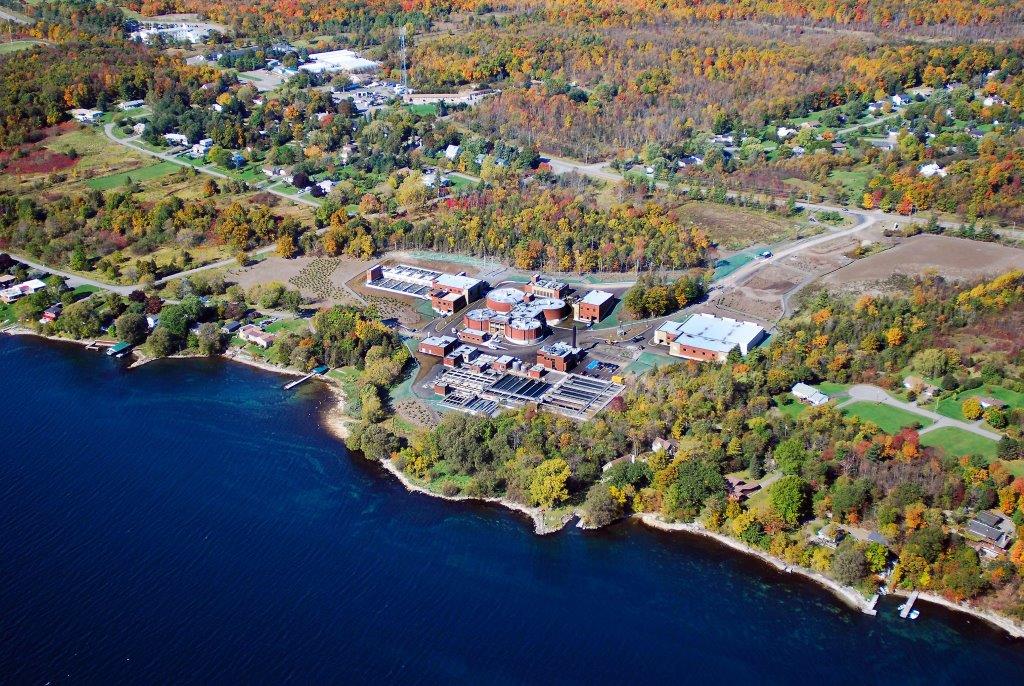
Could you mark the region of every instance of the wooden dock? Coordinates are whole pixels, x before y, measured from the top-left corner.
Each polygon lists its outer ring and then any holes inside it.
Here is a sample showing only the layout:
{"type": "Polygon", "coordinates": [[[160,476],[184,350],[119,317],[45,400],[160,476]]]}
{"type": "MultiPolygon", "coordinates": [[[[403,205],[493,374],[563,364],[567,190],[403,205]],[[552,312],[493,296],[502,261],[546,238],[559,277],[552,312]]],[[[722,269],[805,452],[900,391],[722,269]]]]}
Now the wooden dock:
{"type": "Polygon", "coordinates": [[[867,606],[863,608],[862,612],[870,616],[874,616],[878,614],[877,613],[876,605],[879,599],[879,595],[875,594],[869,601],[867,606]]]}
{"type": "Polygon", "coordinates": [[[919,592],[915,590],[909,597],[907,601],[903,606],[903,608],[900,613],[900,618],[906,619],[909,615],[912,609],[913,605],[918,598],[919,592]]]}
{"type": "Polygon", "coordinates": [[[316,372],[312,372],[296,380],[292,381],[288,383],[284,386],[284,390],[289,390],[303,383],[311,378],[318,375],[316,372]]]}

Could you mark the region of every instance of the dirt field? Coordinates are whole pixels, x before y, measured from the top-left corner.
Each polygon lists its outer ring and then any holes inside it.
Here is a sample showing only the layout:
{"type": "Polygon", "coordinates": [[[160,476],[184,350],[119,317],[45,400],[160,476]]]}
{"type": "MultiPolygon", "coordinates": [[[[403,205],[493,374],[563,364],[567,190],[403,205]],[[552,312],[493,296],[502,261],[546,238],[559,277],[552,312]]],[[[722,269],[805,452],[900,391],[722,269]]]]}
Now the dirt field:
{"type": "Polygon", "coordinates": [[[1024,250],[996,244],[944,236],[921,235],[903,241],[895,247],[883,252],[858,260],[826,277],[823,282],[829,286],[847,289],[861,289],[878,284],[896,274],[910,276],[937,273],[948,280],[969,281],[992,276],[1014,269],[1024,268],[1024,250]]]}
{"type": "Polygon", "coordinates": [[[731,250],[743,248],[754,244],[775,243],[794,236],[801,227],[798,223],[760,212],[711,203],[699,202],[690,202],[680,209],[680,215],[702,229],[724,249],[731,250]]]}
{"type": "Polygon", "coordinates": [[[256,284],[276,281],[298,287],[304,296],[315,306],[328,306],[336,304],[357,304],[356,298],[343,287],[345,277],[354,272],[362,273],[369,263],[345,258],[328,258],[300,257],[292,259],[286,259],[276,256],[271,256],[258,263],[243,269],[234,269],[226,275],[228,279],[247,289],[256,284]]]}

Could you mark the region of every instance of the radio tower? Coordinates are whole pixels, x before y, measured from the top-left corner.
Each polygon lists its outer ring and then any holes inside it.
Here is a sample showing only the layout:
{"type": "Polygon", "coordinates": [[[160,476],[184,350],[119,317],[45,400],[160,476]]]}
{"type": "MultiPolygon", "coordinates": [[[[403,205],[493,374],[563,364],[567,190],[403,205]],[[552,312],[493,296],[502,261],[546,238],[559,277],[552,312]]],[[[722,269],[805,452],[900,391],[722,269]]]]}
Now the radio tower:
{"type": "Polygon", "coordinates": [[[407,26],[403,25],[400,32],[400,48],[402,68],[402,86],[404,91],[408,91],[408,66],[407,43],[407,26]]]}

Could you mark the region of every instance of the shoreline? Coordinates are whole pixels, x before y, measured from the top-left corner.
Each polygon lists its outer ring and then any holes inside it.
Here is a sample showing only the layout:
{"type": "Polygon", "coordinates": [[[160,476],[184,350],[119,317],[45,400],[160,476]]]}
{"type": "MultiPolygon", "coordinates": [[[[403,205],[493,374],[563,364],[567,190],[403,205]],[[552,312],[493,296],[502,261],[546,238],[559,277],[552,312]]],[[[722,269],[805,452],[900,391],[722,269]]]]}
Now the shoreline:
{"type": "Polygon", "coordinates": [[[565,517],[560,525],[554,527],[545,523],[543,511],[539,508],[531,507],[500,497],[477,497],[462,495],[448,496],[434,492],[416,483],[407,475],[403,473],[391,459],[378,461],[380,465],[399,480],[408,492],[418,493],[448,501],[457,502],[472,501],[496,504],[525,515],[533,521],[535,535],[548,535],[562,530],[571,519],[571,516],[565,517]]]}
{"type": "MultiPolygon", "coordinates": [[[[845,586],[817,572],[790,564],[768,553],[751,547],[722,533],[711,531],[697,523],[669,523],[652,513],[636,513],[628,517],[639,521],[644,525],[663,532],[674,533],[682,532],[710,539],[733,550],[756,558],[782,572],[800,575],[827,590],[849,607],[870,615],[876,614],[873,603],[852,587],[845,586]]],[[[445,496],[417,483],[399,469],[389,458],[378,463],[391,474],[411,493],[418,493],[452,502],[473,501],[498,505],[527,516],[533,522],[535,535],[545,535],[559,532],[572,520],[572,515],[566,515],[558,526],[548,525],[540,508],[530,507],[501,497],[477,497],[462,495],[445,496]]],[[[920,591],[917,599],[981,620],[1015,638],[1024,638],[1024,625],[992,611],[955,602],[931,592],[920,591]]],[[[321,415],[321,427],[343,441],[350,436],[349,424],[357,420],[345,413],[347,398],[343,390],[331,380],[324,378],[335,402],[321,415]]],[[[213,356],[270,372],[292,377],[305,376],[302,372],[254,359],[247,353],[223,353],[213,356]]],[[[12,336],[33,336],[46,340],[74,344],[87,347],[93,342],[45,335],[24,327],[16,326],[1,331],[12,336]]],[[[138,367],[154,359],[132,350],[134,361],[128,368],[138,367]]],[[[167,359],[187,360],[206,356],[186,354],[171,356],[167,359]]],[[[908,598],[911,592],[902,589],[890,591],[890,595],[908,598]]],[[[576,526],[587,531],[602,528],[584,526],[580,520],[576,526]]]]}
{"type": "Polygon", "coordinates": [[[799,566],[791,565],[773,555],[749,546],[724,534],[712,531],[698,524],[676,523],[665,522],[657,515],[650,513],[639,513],[631,516],[651,528],[666,532],[683,532],[711,539],[732,549],[759,559],[782,572],[796,574],[804,577],[831,592],[845,604],[863,613],[870,615],[876,614],[873,603],[852,587],[845,586],[821,574],[799,566]]]}

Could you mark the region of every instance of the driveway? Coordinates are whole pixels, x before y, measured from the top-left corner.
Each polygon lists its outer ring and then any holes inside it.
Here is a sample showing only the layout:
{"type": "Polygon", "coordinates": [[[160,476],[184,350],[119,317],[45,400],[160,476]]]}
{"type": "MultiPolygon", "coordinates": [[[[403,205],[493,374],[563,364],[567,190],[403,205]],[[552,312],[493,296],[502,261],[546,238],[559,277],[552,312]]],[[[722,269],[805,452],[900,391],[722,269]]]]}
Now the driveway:
{"type": "Polygon", "coordinates": [[[841,406],[857,401],[881,403],[932,419],[935,423],[918,432],[922,434],[939,428],[948,427],[958,428],[992,440],[998,441],[1003,437],[999,434],[983,428],[981,421],[971,423],[954,419],[920,407],[914,404],[902,401],[892,397],[883,389],[873,385],[865,384],[858,384],[848,390],[850,400],[844,402],[841,406]]]}

